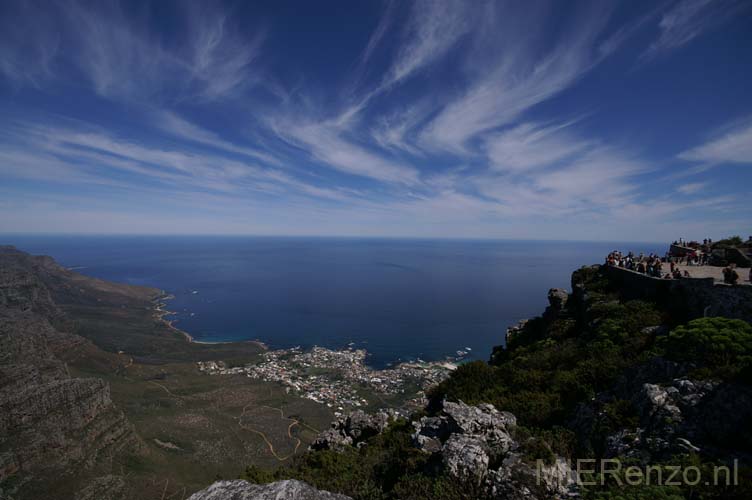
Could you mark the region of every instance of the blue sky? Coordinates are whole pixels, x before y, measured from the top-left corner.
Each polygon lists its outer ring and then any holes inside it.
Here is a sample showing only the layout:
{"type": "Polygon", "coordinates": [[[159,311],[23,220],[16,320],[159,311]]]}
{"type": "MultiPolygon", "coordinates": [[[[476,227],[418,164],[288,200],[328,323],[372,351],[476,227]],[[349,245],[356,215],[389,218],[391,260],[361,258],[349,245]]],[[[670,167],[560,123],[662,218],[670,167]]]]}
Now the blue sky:
{"type": "Polygon", "coordinates": [[[0,4],[0,232],[335,235],[620,240],[663,240],[752,233],[752,4],[743,1],[707,0],[612,2],[399,1],[279,2],[145,2],[5,1],[0,4]]]}

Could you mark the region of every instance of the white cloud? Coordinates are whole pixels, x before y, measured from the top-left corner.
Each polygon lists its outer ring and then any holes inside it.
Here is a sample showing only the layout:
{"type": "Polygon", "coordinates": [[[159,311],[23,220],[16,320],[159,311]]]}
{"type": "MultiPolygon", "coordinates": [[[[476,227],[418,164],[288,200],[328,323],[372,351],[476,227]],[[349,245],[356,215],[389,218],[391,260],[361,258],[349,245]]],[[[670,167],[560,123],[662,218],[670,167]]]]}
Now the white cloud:
{"type": "Polygon", "coordinates": [[[695,183],[688,183],[681,185],[677,187],[677,191],[681,193],[686,195],[690,195],[698,192],[704,189],[708,184],[704,182],[697,182],[695,183]]]}
{"type": "Polygon", "coordinates": [[[396,59],[381,86],[387,87],[407,78],[417,71],[434,62],[446,53],[471,27],[471,15],[472,11],[469,5],[459,0],[438,1],[434,0],[422,0],[414,3],[406,44],[402,46],[396,59]]]}
{"type": "Polygon", "coordinates": [[[734,0],[680,0],[671,9],[664,13],[659,22],[660,35],[656,41],[652,43],[642,55],[642,59],[650,59],[679,48],[687,44],[705,32],[715,28],[745,7],[745,2],[734,0]]]}
{"type": "Polygon", "coordinates": [[[260,193],[282,193],[286,196],[304,195],[322,200],[345,202],[357,199],[356,191],[319,186],[295,177],[277,168],[266,168],[219,154],[185,148],[173,149],[114,136],[102,130],[58,127],[23,124],[16,126],[14,131],[6,131],[6,142],[0,142],[0,174],[7,178],[24,178],[56,183],[89,184],[100,184],[140,190],[146,186],[168,193],[207,191],[232,195],[260,193]]]}
{"type": "Polygon", "coordinates": [[[582,140],[565,131],[572,123],[557,125],[541,126],[529,123],[524,123],[501,133],[492,135],[486,138],[486,149],[489,159],[489,164],[492,169],[508,172],[524,171],[540,167],[550,166],[558,161],[563,160],[589,147],[590,143],[582,140]]]}
{"type": "Polygon", "coordinates": [[[245,26],[242,33],[229,19],[226,12],[214,4],[181,4],[175,20],[185,25],[179,40],[168,44],[153,33],[147,20],[131,13],[127,14],[117,1],[105,1],[83,4],[74,0],[65,3],[42,2],[20,2],[19,11],[0,19],[0,75],[18,83],[28,82],[39,87],[41,81],[56,78],[63,80],[83,77],[100,96],[134,101],[196,99],[212,100],[229,96],[251,82],[250,67],[258,55],[262,35],[245,26]],[[71,69],[77,70],[79,74],[72,74],[71,69]]]}
{"type": "Polygon", "coordinates": [[[727,163],[752,164],[752,119],[742,123],[728,127],[727,131],[703,144],[680,153],[678,157],[683,160],[713,164],[727,163]]]}
{"type": "Polygon", "coordinates": [[[154,114],[155,119],[155,123],[160,130],[167,133],[186,140],[205,145],[227,152],[238,154],[255,158],[265,163],[273,165],[279,165],[280,161],[276,156],[247,147],[237,145],[221,138],[215,133],[194,124],[172,112],[168,111],[159,111],[154,114]]]}
{"type": "Polygon", "coordinates": [[[280,137],[294,144],[304,148],[324,165],[349,174],[391,183],[412,184],[418,182],[419,172],[414,167],[390,160],[370,151],[350,140],[344,138],[344,132],[338,125],[331,123],[310,123],[298,125],[286,121],[273,126],[280,137]]]}
{"type": "Polygon", "coordinates": [[[473,72],[467,89],[448,103],[422,133],[422,142],[432,148],[461,152],[465,151],[466,143],[480,133],[511,122],[528,109],[548,99],[569,86],[601,60],[605,56],[598,49],[598,41],[610,16],[610,10],[602,2],[572,16],[573,22],[565,26],[558,38],[552,42],[545,39],[551,33],[542,28],[545,22],[537,8],[521,12],[507,12],[485,20],[494,28],[478,30],[482,34],[486,34],[489,39],[478,41],[497,50],[485,49],[487,56],[473,61],[473,72]]]}

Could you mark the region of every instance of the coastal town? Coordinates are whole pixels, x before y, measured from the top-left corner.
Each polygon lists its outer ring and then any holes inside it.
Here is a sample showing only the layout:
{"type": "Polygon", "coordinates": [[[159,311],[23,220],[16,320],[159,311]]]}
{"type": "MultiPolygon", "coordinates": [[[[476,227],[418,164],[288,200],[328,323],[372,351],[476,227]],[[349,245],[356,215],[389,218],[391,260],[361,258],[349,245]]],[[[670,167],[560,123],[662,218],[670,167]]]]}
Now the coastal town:
{"type": "Polygon", "coordinates": [[[397,396],[402,402],[402,411],[420,407],[425,404],[425,391],[447,378],[456,365],[450,360],[427,362],[421,360],[401,363],[393,367],[381,370],[370,368],[365,362],[367,354],[366,350],[349,348],[334,350],[316,346],[307,351],[299,347],[267,351],[262,354],[262,360],[257,363],[238,367],[229,367],[222,361],[197,362],[200,372],[212,375],[245,375],[249,378],[280,383],[300,396],[326,405],[335,410],[335,414],[370,405],[376,405],[387,396],[391,398],[397,396]]]}

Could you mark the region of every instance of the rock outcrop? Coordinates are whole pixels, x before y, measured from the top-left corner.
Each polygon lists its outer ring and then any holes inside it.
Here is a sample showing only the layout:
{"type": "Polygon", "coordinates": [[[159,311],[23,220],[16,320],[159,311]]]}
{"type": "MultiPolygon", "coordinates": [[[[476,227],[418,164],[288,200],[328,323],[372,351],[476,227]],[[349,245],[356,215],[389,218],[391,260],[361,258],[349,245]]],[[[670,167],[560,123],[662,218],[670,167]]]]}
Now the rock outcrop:
{"type": "Polygon", "coordinates": [[[328,449],[339,450],[343,449],[348,446],[357,445],[364,442],[367,438],[380,433],[386,428],[392,416],[387,412],[382,411],[374,414],[368,414],[360,410],[356,410],[349,415],[341,418],[333,422],[330,428],[320,433],[316,440],[311,444],[310,448],[314,450],[328,449]]]}
{"type": "Polygon", "coordinates": [[[243,480],[235,480],[231,481],[218,481],[207,488],[192,495],[188,500],[351,500],[350,497],[316,489],[304,482],[293,480],[286,480],[265,484],[253,484],[243,480]]]}

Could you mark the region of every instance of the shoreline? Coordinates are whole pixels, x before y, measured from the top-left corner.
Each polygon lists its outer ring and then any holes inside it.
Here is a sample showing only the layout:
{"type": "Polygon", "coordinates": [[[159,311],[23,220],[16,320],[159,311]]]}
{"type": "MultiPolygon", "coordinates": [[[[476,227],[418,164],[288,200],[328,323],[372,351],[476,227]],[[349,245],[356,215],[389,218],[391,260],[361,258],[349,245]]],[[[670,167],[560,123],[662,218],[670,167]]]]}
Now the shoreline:
{"type": "MultiPolygon", "coordinates": [[[[173,323],[177,320],[169,320],[164,317],[176,313],[165,308],[167,301],[175,298],[174,295],[168,293],[162,290],[162,293],[153,299],[154,307],[154,319],[166,325],[168,329],[180,334],[189,343],[196,344],[211,345],[253,343],[261,347],[263,351],[268,352],[291,350],[300,348],[282,348],[273,350],[264,342],[260,340],[218,341],[197,340],[187,332],[177,327],[173,323]]],[[[446,356],[442,358],[434,360],[423,360],[419,358],[411,360],[397,361],[381,368],[372,366],[365,364],[372,371],[393,370],[402,365],[422,366],[441,365],[446,369],[453,371],[460,365],[466,362],[472,361],[472,359],[457,358],[450,356],[446,356]]],[[[323,348],[334,352],[342,352],[358,350],[350,346],[348,347],[332,348],[323,348]]],[[[322,347],[315,345],[303,350],[309,351],[322,347]]],[[[367,349],[360,349],[367,353],[367,349]]]]}
{"type": "Polygon", "coordinates": [[[190,334],[178,328],[173,325],[173,320],[166,319],[165,316],[176,314],[172,311],[165,309],[166,301],[174,298],[174,295],[162,291],[161,294],[153,299],[154,305],[155,319],[160,322],[166,325],[168,329],[172,330],[180,334],[190,343],[196,342],[190,334]]]}
{"type": "Polygon", "coordinates": [[[269,350],[268,346],[263,342],[258,340],[238,341],[211,341],[197,340],[187,332],[177,327],[173,323],[178,320],[168,320],[165,317],[176,313],[165,308],[167,301],[175,298],[175,296],[166,292],[161,289],[161,294],[153,299],[154,309],[154,316],[155,320],[164,324],[171,330],[182,335],[185,340],[189,343],[208,345],[242,343],[254,343],[258,345],[265,351],[269,350]]]}
{"type": "MultiPolygon", "coordinates": [[[[261,347],[264,352],[273,352],[266,343],[260,340],[218,341],[197,340],[190,334],[174,325],[175,320],[168,320],[165,317],[176,313],[165,308],[167,301],[175,298],[174,294],[169,294],[165,291],[161,290],[159,295],[152,299],[154,315],[155,320],[164,324],[168,329],[180,334],[189,343],[195,344],[210,345],[253,343],[261,347]]],[[[457,358],[450,356],[445,356],[444,358],[435,360],[423,360],[419,358],[391,363],[384,367],[373,367],[366,364],[370,370],[376,371],[397,369],[401,365],[425,366],[436,365],[440,365],[444,368],[453,371],[460,365],[466,362],[472,361],[472,359],[457,358]]],[[[335,352],[343,352],[357,350],[350,346],[340,348],[326,349],[335,352]]],[[[310,351],[321,346],[314,345],[304,351],[310,351]]],[[[281,348],[274,351],[293,350],[297,348],[281,348]]],[[[366,349],[361,350],[367,353],[366,349]]]]}

